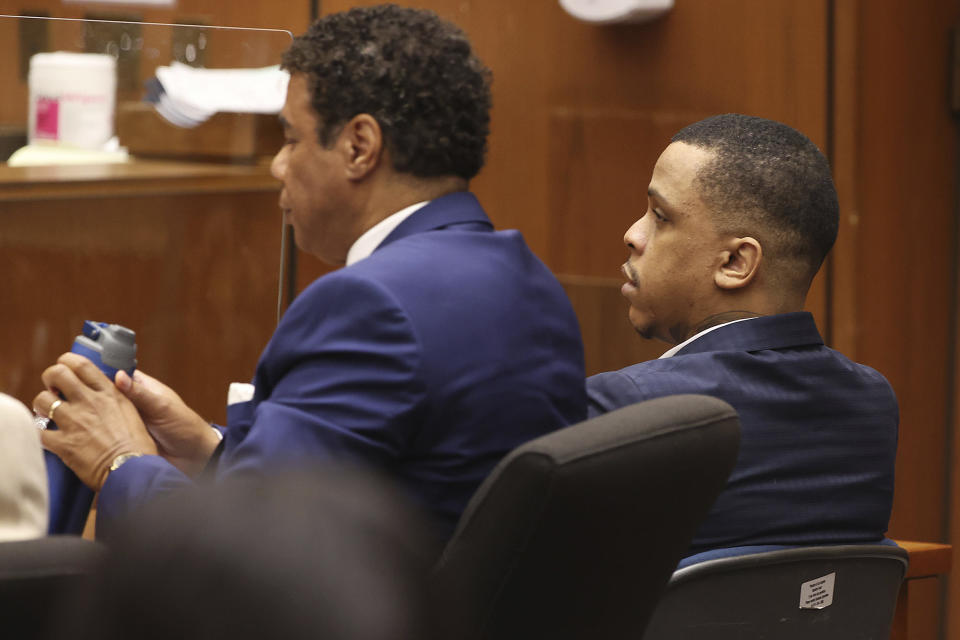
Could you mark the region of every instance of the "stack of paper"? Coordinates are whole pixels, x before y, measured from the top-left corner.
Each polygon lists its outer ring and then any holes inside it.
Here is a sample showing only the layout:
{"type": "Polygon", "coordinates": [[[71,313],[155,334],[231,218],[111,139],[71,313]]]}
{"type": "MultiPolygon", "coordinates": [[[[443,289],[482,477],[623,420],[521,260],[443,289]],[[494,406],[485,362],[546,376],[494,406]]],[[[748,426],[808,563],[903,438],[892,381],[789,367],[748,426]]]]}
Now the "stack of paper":
{"type": "Polygon", "coordinates": [[[196,68],[175,61],[171,66],[157,67],[156,76],[147,83],[148,92],[146,100],[154,104],[157,111],[172,124],[182,127],[195,127],[218,112],[255,113],[279,113],[284,104],[289,75],[277,66],[255,69],[214,69],[196,68]]]}

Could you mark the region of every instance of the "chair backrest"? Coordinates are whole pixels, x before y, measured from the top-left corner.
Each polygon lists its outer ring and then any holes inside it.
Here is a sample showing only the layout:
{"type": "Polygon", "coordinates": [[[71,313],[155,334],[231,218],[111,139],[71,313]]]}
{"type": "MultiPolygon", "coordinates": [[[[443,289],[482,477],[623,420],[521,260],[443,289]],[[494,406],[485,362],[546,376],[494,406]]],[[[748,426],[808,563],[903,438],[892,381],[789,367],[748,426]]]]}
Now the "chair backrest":
{"type": "Polygon", "coordinates": [[[0,542],[0,618],[3,637],[23,639],[48,637],[48,628],[65,602],[86,589],[91,582],[96,568],[106,552],[100,544],[74,536],[54,536],[25,540],[0,542]]]}
{"type": "Polygon", "coordinates": [[[739,444],[739,421],[734,410],[725,402],[706,396],[686,395],[661,398],[626,407],[553,433],[520,446],[503,459],[474,495],[434,571],[434,587],[443,595],[454,622],[448,637],[509,639],[514,638],[598,638],[639,637],[664,586],[733,468],[739,444]]]}
{"type": "Polygon", "coordinates": [[[884,640],[889,639],[896,598],[908,564],[908,552],[893,545],[877,544],[854,544],[790,548],[709,560],[678,569],[672,577],[647,629],[644,640],[739,640],[745,638],[844,640],[884,640]]]}

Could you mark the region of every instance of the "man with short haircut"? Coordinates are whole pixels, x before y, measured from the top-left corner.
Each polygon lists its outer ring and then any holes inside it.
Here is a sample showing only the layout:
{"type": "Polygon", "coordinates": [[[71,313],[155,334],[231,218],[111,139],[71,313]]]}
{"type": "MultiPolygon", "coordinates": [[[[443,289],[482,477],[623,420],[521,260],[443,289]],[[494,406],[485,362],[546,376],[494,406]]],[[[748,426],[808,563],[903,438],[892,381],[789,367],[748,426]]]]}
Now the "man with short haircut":
{"type": "MultiPolygon", "coordinates": [[[[483,165],[491,102],[488,71],[475,56],[463,32],[430,12],[387,5],[349,10],[320,19],[285,53],[282,65],[292,73],[281,118],[287,141],[272,163],[274,175],[284,184],[279,203],[301,249],[344,268],[317,279],[291,304],[262,355],[255,372],[253,396],[230,405],[221,454],[212,461],[217,478],[333,459],[359,462],[392,475],[436,520],[439,537],[448,536],[474,490],[503,455],[519,444],[584,418],[586,412],[582,347],[577,320],[561,286],[515,231],[496,232],[467,185],[483,165]]],[[[118,374],[115,387],[85,359],[67,353],[42,375],[46,386],[33,405],[48,414],[59,390],[65,397],[55,410],[59,431],[44,432],[44,445],[62,457],[92,489],[100,489],[98,527],[151,495],[185,483],[210,463],[219,441],[218,433],[168,388],[148,376],[118,374]]]]}
{"type": "Polygon", "coordinates": [[[892,504],[899,409],[891,387],[881,374],[825,346],[810,314],[802,310],[811,281],[835,241],[838,225],[838,203],[827,160],[804,134],[778,122],[737,114],[711,117],[680,130],[657,161],[648,188],[648,211],[627,230],[624,240],[629,250],[622,292],[629,302],[629,319],[640,335],[674,344],[661,358],[588,378],[588,405],[591,416],[650,398],[681,393],[706,394],[724,399],[738,411],[743,429],[739,457],[726,487],[693,541],[691,554],[719,547],[768,544],[778,545],[878,541],[886,532],[892,504]]]}

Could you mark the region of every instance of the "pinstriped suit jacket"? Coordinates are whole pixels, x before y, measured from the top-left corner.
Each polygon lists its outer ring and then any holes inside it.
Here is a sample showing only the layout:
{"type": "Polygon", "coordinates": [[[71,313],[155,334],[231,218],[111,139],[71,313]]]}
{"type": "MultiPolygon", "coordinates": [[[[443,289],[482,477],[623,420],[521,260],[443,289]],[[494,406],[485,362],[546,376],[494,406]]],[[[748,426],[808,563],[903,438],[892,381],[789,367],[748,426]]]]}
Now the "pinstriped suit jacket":
{"type": "Polygon", "coordinates": [[[587,384],[590,416],[597,415],[642,400],[679,393],[700,393],[724,399],[738,411],[742,426],[741,450],[728,483],[692,543],[691,554],[719,547],[765,544],[815,544],[877,540],[886,532],[892,505],[899,408],[891,386],[881,374],[825,346],[809,313],[801,312],[762,317],[721,327],[690,343],[671,358],[640,363],[618,371],[591,376],[587,384]]]}

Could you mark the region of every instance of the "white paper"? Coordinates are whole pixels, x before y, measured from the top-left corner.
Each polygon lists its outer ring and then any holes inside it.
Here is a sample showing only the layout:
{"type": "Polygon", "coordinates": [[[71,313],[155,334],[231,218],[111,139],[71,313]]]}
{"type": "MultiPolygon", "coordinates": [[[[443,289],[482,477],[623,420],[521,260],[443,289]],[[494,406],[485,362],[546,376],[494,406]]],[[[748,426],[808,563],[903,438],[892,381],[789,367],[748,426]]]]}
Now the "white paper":
{"type": "Polygon", "coordinates": [[[156,75],[168,97],[181,111],[192,114],[212,114],[218,112],[256,113],[279,113],[285,100],[289,74],[277,66],[253,69],[214,69],[196,68],[178,62],[156,68],[156,75]]]}
{"type": "Polygon", "coordinates": [[[801,584],[799,609],[823,609],[831,605],[833,600],[836,572],[824,576],[801,584]]]}
{"type": "Polygon", "coordinates": [[[227,404],[230,405],[249,401],[253,398],[255,390],[255,385],[248,383],[233,382],[229,384],[227,404]]]}

